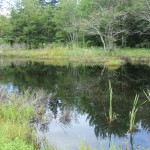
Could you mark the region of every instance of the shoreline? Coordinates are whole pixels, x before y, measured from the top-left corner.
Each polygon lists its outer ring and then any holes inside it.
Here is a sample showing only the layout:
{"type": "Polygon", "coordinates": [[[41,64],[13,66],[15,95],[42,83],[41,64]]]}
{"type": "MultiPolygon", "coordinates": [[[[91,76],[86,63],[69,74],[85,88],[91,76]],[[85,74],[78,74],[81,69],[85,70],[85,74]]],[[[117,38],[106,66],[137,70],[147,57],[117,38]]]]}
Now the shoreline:
{"type": "Polygon", "coordinates": [[[63,47],[55,47],[57,48],[34,50],[6,50],[1,52],[0,55],[1,58],[18,59],[30,60],[32,61],[43,62],[47,64],[61,64],[59,65],[70,63],[74,64],[87,65],[104,65],[110,67],[115,67],[123,65],[127,63],[136,64],[150,64],[150,50],[146,49],[128,49],[112,51],[105,51],[101,49],[92,48],[94,49],[87,48],[89,49],[83,48],[78,48],[70,50],[69,48],[63,47]]]}

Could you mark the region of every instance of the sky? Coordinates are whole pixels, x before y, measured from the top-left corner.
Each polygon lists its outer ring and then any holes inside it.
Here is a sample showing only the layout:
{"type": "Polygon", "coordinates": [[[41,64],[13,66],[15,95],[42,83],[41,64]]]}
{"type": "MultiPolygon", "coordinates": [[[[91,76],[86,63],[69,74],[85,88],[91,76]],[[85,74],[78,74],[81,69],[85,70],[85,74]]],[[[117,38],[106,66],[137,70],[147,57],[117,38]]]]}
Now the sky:
{"type": "Polygon", "coordinates": [[[0,10],[0,14],[3,15],[9,15],[9,14],[10,10],[9,12],[10,8],[10,5],[13,5],[15,1],[16,0],[0,0],[1,3],[2,1],[2,8],[0,10]]]}
{"type": "MultiPolygon", "coordinates": [[[[16,3],[14,2],[18,0],[0,0],[1,3],[2,1],[2,8],[0,10],[0,14],[3,15],[9,15],[10,11],[9,12],[10,8],[10,5],[14,5],[12,4],[16,3]]],[[[45,0],[46,2],[50,2],[52,0],[45,0]]]]}

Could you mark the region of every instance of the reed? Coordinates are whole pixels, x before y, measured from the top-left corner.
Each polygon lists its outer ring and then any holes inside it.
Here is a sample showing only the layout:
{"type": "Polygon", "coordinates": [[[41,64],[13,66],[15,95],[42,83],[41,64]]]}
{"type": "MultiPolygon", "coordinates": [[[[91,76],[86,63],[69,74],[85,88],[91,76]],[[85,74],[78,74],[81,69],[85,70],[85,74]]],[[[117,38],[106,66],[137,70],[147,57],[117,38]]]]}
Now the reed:
{"type": "Polygon", "coordinates": [[[110,80],[109,81],[109,90],[110,94],[109,105],[109,122],[111,123],[113,120],[113,115],[112,102],[112,94],[113,96],[112,88],[110,80]]]}
{"type": "Polygon", "coordinates": [[[110,80],[109,81],[109,113],[108,117],[106,116],[109,123],[111,123],[117,118],[118,114],[114,112],[113,111],[113,92],[110,80]]]}
{"type": "Polygon", "coordinates": [[[138,110],[137,105],[139,99],[139,95],[136,95],[134,101],[132,109],[130,113],[130,124],[129,131],[132,132],[135,128],[135,122],[136,114],[138,110]]]}
{"type": "Polygon", "coordinates": [[[142,103],[137,107],[137,104],[139,99],[139,95],[136,95],[134,100],[132,110],[130,112],[130,117],[129,115],[130,119],[130,124],[129,131],[131,132],[135,130],[136,129],[135,126],[135,120],[137,112],[140,107],[147,102],[147,100],[142,103]]]}
{"type": "Polygon", "coordinates": [[[147,90],[147,94],[144,90],[144,93],[149,101],[150,101],[150,90],[147,90]]]}

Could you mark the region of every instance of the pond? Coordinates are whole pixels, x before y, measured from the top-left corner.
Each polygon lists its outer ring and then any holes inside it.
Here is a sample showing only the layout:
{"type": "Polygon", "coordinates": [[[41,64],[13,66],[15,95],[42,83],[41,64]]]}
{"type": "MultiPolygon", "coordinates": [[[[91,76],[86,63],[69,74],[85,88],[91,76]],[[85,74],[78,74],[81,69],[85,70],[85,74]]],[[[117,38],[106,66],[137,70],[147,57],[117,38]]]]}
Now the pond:
{"type": "Polygon", "coordinates": [[[12,59],[11,64],[1,61],[0,80],[0,85],[9,91],[21,91],[25,89],[42,89],[50,95],[45,103],[45,113],[46,121],[40,122],[35,122],[34,125],[36,129],[38,137],[45,137],[49,143],[63,150],[77,150],[81,143],[87,144],[91,147],[98,150],[101,147],[109,147],[110,143],[123,146],[124,148],[137,149],[145,148],[146,149],[150,149],[150,102],[148,102],[139,108],[136,117],[136,130],[131,134],[129,131],[129,116],[136,93],[140,95],[138,105],[139,105],[146,100],[143,90],[146,91],[150,88],[150,67],[145,65],[135,65],[127,64],[114,70],[110,70],[104,66],[97,65],[91,66],[87,66],[79,65],[75,66],[71,64],[59,66],[37,62],[25,61],[15,64],[12,59]],[[116,116],[115,120],[110,124],[108,123],[109,105],[109,80],[111,82],[113,93],[113,112],[115,112],[116,116]]]}

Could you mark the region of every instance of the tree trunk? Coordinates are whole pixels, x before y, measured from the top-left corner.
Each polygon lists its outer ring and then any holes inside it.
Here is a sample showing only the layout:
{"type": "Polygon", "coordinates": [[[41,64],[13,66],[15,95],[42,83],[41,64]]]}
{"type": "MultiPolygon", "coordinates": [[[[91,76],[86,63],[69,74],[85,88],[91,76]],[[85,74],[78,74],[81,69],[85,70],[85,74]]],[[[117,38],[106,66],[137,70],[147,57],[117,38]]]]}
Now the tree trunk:
{"type": "Polygon", "coordinates": [[[106,52],[106,44],[102,35],[100,33],[100,38],[103,44],[103,48],[106,52]]]}

